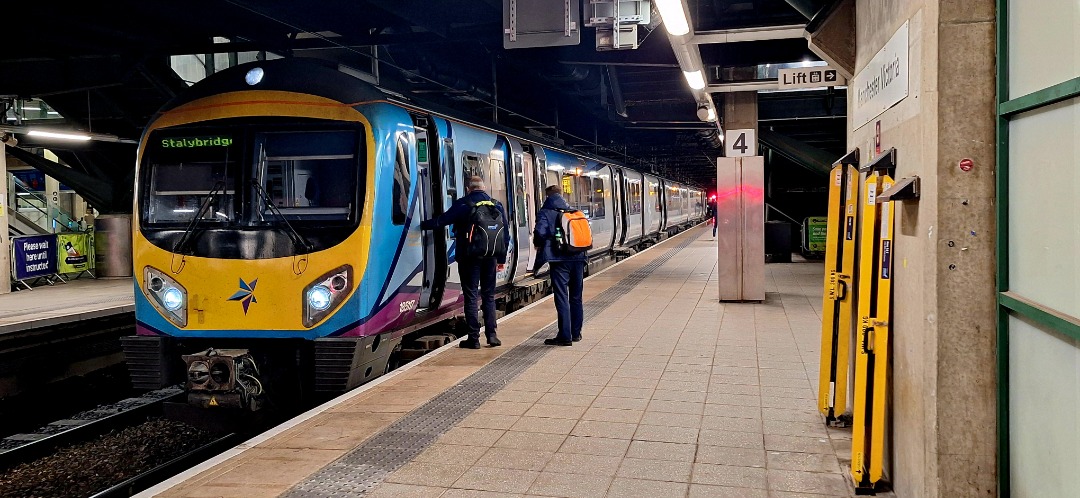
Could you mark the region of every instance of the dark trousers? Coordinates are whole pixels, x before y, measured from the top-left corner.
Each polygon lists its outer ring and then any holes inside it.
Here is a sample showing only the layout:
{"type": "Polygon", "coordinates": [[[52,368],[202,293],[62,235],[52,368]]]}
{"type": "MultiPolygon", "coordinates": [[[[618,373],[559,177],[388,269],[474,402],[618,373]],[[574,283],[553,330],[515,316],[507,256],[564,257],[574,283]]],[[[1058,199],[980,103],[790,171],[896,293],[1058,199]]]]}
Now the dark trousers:
{"type": "Polygon", "coordinates": [[[584,261],[553,262],[549,262],[555,304],[558,316],[559,333],[556,339],[569,341],[576,337],[580,337],[583,324],[583,305],[582,296],[584,261]]]}
{"type": "Polygon", "coordinates": [[[488,337],[496,335],[496,312],[495,301],[496,263],[495,258],[483,258],[481,259],[462,259],[457,262],[464,298],[464,313],[468,331],[468,338],[472,341],[479,341],[480,324],[478,315],[477,298],[481,297],[484,320],[485,332],[488,337]]]}

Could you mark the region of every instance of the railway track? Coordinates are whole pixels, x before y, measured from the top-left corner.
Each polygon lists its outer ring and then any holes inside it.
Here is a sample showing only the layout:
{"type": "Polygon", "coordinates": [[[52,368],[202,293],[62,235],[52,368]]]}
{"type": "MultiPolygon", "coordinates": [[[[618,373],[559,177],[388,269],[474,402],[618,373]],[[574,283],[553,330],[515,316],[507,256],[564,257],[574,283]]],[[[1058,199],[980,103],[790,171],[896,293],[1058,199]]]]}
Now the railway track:
{"type": "Polygon", "coordinates": [[[182,399],[183,391],[180,387],[172,387],[150,392],[136,398],[129,398],[115,403],[79,413],[67,418],[50,423],[32,432],[11,435],[0,440],[0,471],[7,470],[19,464],[29,462],[50,454],[60,447],[89,440],[114,430],[134,424],[161,413],[164,402],[182,399]]]}

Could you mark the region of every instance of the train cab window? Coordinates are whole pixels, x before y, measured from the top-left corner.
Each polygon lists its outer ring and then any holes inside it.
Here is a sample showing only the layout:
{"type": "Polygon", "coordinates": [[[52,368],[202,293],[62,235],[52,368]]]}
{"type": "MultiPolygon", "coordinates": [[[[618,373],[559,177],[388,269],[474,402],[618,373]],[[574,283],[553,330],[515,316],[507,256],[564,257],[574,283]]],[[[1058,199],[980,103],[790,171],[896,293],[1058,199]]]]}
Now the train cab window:
{"type": "MultiPolygon", "coordinates": [[[[256,135],[255,142],[259,159],[258,176],[266,196],[280,213],[290,219],[316,221],[350,220],[356,205],[359,139],[356,131],[346,130],[265,131],[256,135]]],[[[257,221],[263,222],[272,220],[274,215],[267,206],[256,210],[257,221]]]]}
{"type": "Polygon", "coordinates": [[[143,167],[144,183],[141,205],[143,221],[150,224],[181,225],[191,222],[197,216],[204,222],[230,223],[236,220],[235,192],[242,152],[240,146],[230,133],[216,133],[209,130],[183,130],[179,132],[157,131],[148,139],[143,167]]]}
{"type": "Polygon", "coordinates": [[[396,225],[404,225],[408,217],[409,205],[409,194],[411,190],[411,173],[409,153],[409,141],[405,133],[398,133],[396,140],[396,149],[393,179],[392,222],[396,225]]]}

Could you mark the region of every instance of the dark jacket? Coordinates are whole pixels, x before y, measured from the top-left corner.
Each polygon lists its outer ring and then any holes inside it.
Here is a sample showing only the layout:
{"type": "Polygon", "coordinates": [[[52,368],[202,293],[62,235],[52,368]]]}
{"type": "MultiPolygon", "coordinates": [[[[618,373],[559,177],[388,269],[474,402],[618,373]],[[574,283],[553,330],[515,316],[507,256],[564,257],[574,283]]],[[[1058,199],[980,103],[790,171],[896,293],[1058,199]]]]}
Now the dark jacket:
{"type": "Polygon", "coordinates": [[[539,268],[544,262],[587,261],[587,252],[571,253],[562,252],[555,249],[555,229],[559,224],[559,217],[563,214],[555,209],[568,209],[571,208],[561,195],[555,194],[547,197],[539,212],[533,234],[533,243],[541,250],[534,268],[539,268]]]}
{"type": "MultiPolygon", "coordinates": [[[[427,230],[452,225],[455,238],[459,234],[464,234],[467,230],[468,220],[472,204],[482,201],[489,200],[494,201],[504,224],[507,228],[505,234],[507,247],[510,247],[509,227],[508,218],[501,202],[493,199],[483,190],[475,190],[454,201],[450,208],[441,215],[435,218],[422,221],[420,225],[420,229],[427,230]]],[[[505,264],[505,256],[498,261],[499,264],[505,264]]]]}

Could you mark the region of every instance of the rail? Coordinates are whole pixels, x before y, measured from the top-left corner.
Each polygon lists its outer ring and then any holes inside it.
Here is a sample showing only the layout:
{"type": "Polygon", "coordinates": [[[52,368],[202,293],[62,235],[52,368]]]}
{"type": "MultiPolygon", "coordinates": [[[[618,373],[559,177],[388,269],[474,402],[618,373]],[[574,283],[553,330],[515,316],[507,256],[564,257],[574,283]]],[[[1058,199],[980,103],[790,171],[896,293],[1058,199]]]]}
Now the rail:
{"type": "Polygon", "coordinates": [[[182,399],[184,395],[183,390],[175,386],[148,393],[138,398],[132,398],[117,403],[115,408],[98,409],[88,412],[90,417],[96,416],[96,418],[67,419],[51,423],[32,433],[12,435],[0,440],[1,445],[9,447],[0,450],[0,470],[6,470],[23,463],[30,462],[54,452],[60,447],[89,440],[117,428],[129,425],[133,422],[162,411],[163,402],[182,399]]]}

